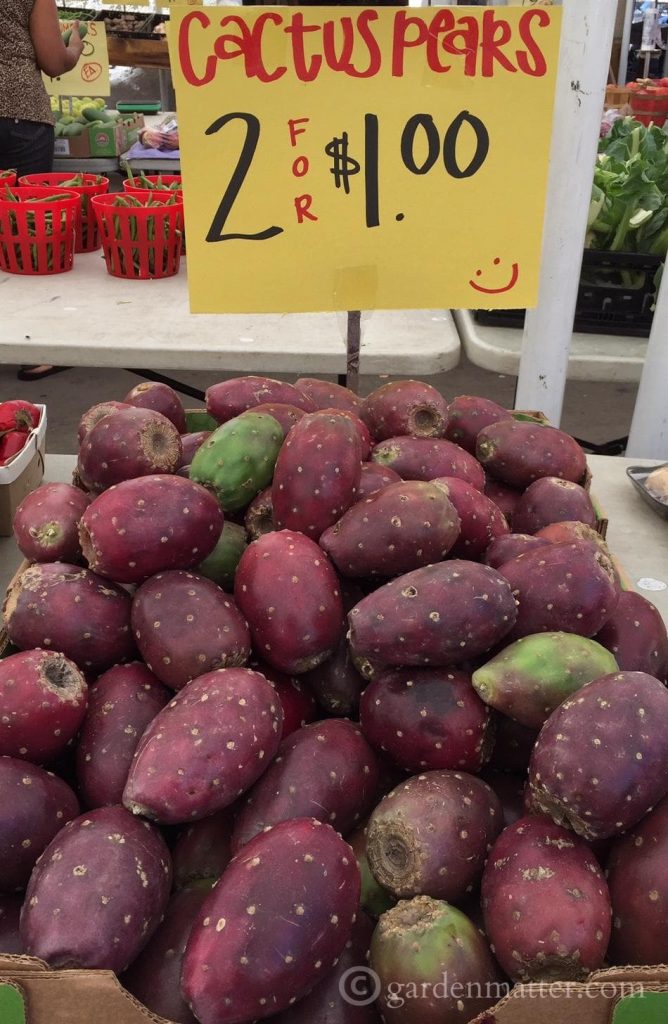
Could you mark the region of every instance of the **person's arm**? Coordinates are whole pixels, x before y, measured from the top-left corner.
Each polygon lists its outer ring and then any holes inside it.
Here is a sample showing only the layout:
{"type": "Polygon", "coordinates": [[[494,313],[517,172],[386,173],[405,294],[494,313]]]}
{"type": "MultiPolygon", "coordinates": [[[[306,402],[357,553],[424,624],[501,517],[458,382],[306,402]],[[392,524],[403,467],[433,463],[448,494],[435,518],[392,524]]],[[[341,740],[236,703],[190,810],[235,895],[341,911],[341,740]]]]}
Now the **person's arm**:
{"type": "Polygon", "coordinates": [[[37,60],[38,67],[48,76],[57,77],[74,68],[82,52],[83,44],[77,30],[78,22],[74,24],[69,45],[66,47],[63,41],[55,0],[35,0],[30,19],[30,33],[37,60]]]}

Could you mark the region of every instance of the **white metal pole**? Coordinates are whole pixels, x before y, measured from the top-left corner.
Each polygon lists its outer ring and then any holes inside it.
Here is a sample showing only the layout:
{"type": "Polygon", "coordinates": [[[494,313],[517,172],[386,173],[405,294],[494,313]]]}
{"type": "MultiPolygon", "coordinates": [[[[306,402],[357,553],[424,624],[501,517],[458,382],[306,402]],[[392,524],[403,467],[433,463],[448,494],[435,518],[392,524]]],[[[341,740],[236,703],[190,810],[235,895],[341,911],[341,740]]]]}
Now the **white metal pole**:
{"type": "Polygon", "coordinates": [[[618,85],[625,86],[627,81],[629,52],[634,11],[635,7],[635,0],[626,0],[626,8],[623,28],[618,79],[618,85]]]}
{"type": "Polygon", "coordinates": [[[597,147],[611,52],[617,5],[616,0],[564,0],[562,39],[558,73],[542,253],[538,307],[527,311],[515,406],[542,410],[556,426],[560,423],[568,368],[568,362],[597,147]]]}
{"type": "Polygon", "coordinates": [[[658,297],[631,426],[626,453],[627,457],[661,459],[668,460],[668,274],[664,274],[658,297]]]}

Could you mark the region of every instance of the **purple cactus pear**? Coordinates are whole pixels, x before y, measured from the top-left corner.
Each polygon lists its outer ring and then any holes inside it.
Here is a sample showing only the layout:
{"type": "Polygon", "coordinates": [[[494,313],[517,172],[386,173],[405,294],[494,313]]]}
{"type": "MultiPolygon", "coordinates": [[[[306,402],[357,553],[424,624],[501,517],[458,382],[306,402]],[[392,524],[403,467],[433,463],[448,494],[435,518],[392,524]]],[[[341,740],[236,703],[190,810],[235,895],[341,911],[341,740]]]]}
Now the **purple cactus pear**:
{"type": "Polygon", "coordinates": [[[214,496],[203,487],[184,478],[161,474],[126,481],[105,492],[93,501],[82,517],[79,530],[82,549],[91,569],[120,583],[139,583],[158,572],[170,569],[188,569],[200,563],[215,547],[223,527],[223,514],[214,496]]]}
{"type": "Polygon", "coordinates": [[[76,753],[76,769],[78,788],[86,805],[91,808],[120,804],[132,759],[139,741],[146,727],[171,698],[172,694],[141,661],[128,664],[115,666],[100,676],[90,689],[88,708],[78,739],[76,753]]]}
{"type": "Polygon", "coordinates": [[[404,479],[430,481],[438,477],[456,477],[464,480],[479,490],[483,490],[485,478],[484,471],[476,459],[462,448],[442,438],[432,438],[401,436],[382,441],[375,446],[371,455],[372,460],[386,468],[391,468],[404,479]]]}
{"type": "Polygon", "coordinates": [[[469,561],[453,560],[418,569],[397,578],[363,599],[348,615],[350,644],[356,655],[390,665],[446,665],[459,664],[488,650],[501,641],[514,624],[517,612],[515,601],[508,583],[496,570],[469,561]]]}
{"type": "Polygon", "coordinates": [[[608,955],[611,963],[624,965],[635,962],[649,965],[665,963],[668,956],[668,920],[665,909],[668,898],[668,797],[664,799],[631,830],[614,841],[607,866],[607,876],[613,911],[613,924],[612,939],[608,955]]]}
{"type": "Polygon", "coordinates": [[[440,393],[431,385],[421,381],[401,380],[385,384],[374,390],[363,401],[360,413],[376,442],[405,435],[426,438],[441,438],[445,436],[448,419],[448,405],[440,393]]]}
{"type": "Polygon", "coordinates": [[[610,559],[603,551],[584,542],[576,542],[571,544],[553,544],[529,551],[502,566],[499,571],[509,583],[518,603],[517,620],[507,638],[509,642],[531,634],[546,632],[568,632],[591,638],[598,632],[614,611],[618,600],[615,569],[610,559]]]}
{"type": "Polygon", "coordinates": [[[313,668],[333,653],[343,632],[343,608],[337,576],[322,549],[308,537],[293,531],[281,530],[261,537],[248,546],[241,558],[236,573],[234,594],[238,607],[248,622],[254,647],[259,655],[272,666],[290,674],[301,674],[313,668]]]}
{"type": "Polygon", "coordinates": [[[121,978],[122,985],[153,1013],[178,1024],[197,1024],[196,1019],[186,1004],[181,992],[181,971],[185,950],[192,928],[199,916],[202,905],[213,884],[213,879],[195,882],[173,895],[167,906],[164,918],[147,944],[121,978]]]}
{"type": "Polygon", "coordinates": [[[329,415],[340,416],[344,418],[354,426],[358,436],[360,456],[361,461],[365,462],[370,456],[374,443],[368,428],[359,415],[350,411],[339,409],[335,407],[324,409],[317,411],[329,415]]]}
{"type": "Polygon", "coordinates": [[[127,403],[112,400],[96,404],[88,409],[81,417],[78,427],[77,435],[79,445],[81,445],[85,437],[92,428],[103,418],[122,409],[131,408],[127,403]]]}
{"type": "Polygon", "coordinates": [[[79,815],[79,805],[75,794],[64,781],[36,766],[11,757],[0,757],[0,890],[11,892],[24,889],[37,859],[48,844],[67,822],[79,815]]]}
{"type": "Polygon", "coordinates": [[[335,652],[325,661],[302,677],[324,712],[327,716],[356,718],[361,694],[364,687],[364,680],[355,667],[348,642],[343,636],[335,652]]]}
{"type": "Polygon", "coordinates": [[[38,764],[51,762],[61,753],[78,732],[86,711],[88,688],[84,677],[75,664],[60,653],[38,650],[31,650],[11,655],[0,661],[0,754],[27,760],[38,764]]]}
{"type": "Polygon", "coordinates": [[[319,717],[315,698],[304,676],[298,677],[281,672],[260,659],[253,658],[249,666],[263,674],[273,687],[280,702],[283,712],[282,739],[319,717]]]}
{"type": "Polygon", "coordinates": [[[642,671],[665,682],[668,672],[668,636],[663,618],[653,604],[641,595],[633,591],[622,591],[615,610],[594,638],[613,654],[621,671],[642,671]]]}
{"type": "Polygon", "coordinates": [[[502,981],[486,940],[473,922],[465,914],[446,903],[422,895],[408,901],[402,901],[382,917],[372,939],[370,963],[380,982],[379,1003],[384,1020],[396,1024],[467,1024],[473,1017],[492,1024],[492,1018],[476,1016],[507,993],[507,986],[502,981]]]}
{"type": "Polygon", "coordinates": [[[554,427],[509,419],[499,421],[484,428],[478,435],[476,442],[476,456],[486,470],[503,483],[516,488],[525,489],[537,479],[545,477],[556,477],[576,483],[583,481],[587,468],[585,455],[579,444],[568,434],[554,427]]]}
{"type": "Polygon", "coordinates": [[[8,591],[3,610],[9,636],[14,644],[24,650],[41,647],[62,652],[85,672],[95,674],[103,671],[115,664],[132,658],[135,652],[130,626],[131,598],[123,589],[84,567],[54,562],[34,565],[28,568],[13,582],[8,591]]]}
{"type": "Polygon", "coordinates": [[[68,483],[46,483],[27,495],[16,510],[13,522],[13,533],[20,551],[29,561],[44,562],[62,561],[71,562],[80,560],[82,555],[78,534],[78,524],[91,499],[79,489],[68,483]]]}
{"type": "Polygon", "coordinates": [[[592,528],[596,527],[597,515],[588,492],[577,483],[555,477],[543,477],[533,482],[524,492],[513,515],[513,527],[518,532],[534,534],[544,527],[556,522],[567,521],[579,521],[592,528]]]}
{"type": "Polygon", "coordinates": [[[501,802],[503,815],[503,826],[506,827],[525,816],[526,775],[512,774],[493,770],[485,769],[481,775],[482,779],[489,785],[501,802]]]}
{"type": "Polygon", "coordinates": [[[251,540],[255,540],[267,533],[275,532],[277,528],[273,516],[272,486],[269,486],[260,492],[251,502],[245,512],[244,523],[247,532],[251,540]]]}
{"type": "Polygon", "coordinates": [[[19,934],[19,920],[23,899],[22,895],[0,893],[0,955],[23,955],[25,951],[19,934]]]}
{"type": "Polygon", "coordinates": [[[175,473],[181,463],[182,455],[182,442],[177,428],[162,414],[145,409],[131,407],[108,415],[98,422],[85,436],[78,457],[77,472],[87,490],[99,493],[124,480],[159,473],[175,473]]]}
{"type": "Polygon", "coordinates": [[[231,860],[231,838],[233,826],[233,817],[232,808],[229,808],[192,823],[180,833],[172,849],[174,884],[175,890],[180,890],[200,880],[219,878],[231,860]]]}
{"type": "Polygon", "coordinates": [[[130,390],[122,402],[134,407],[152,410],[160,413],[173,423],[180,434],[186,434],[186,416],[182,401],[176,391],[167,384],[156,381],[143,381],[130,390]]]}
{"type": "Polygon", "coordinates": [[[491,849],[483,876],[482,898],[485,926],[495,957],[509,976],[516,981],[562,981],[582,979],[602,965],[610,934],[610,899],[605,879],[594,855],[583,841],[543,816],[523,817],[504,830],[491,849]]]}
{"type": "Polygon", "coordinates": [[[528,551],[547,546],[550,542],[541,538],[519,533],[510,533],[505,535],[497,536],[490,544],[484,553],[483,562],[491,567],[499,569],[504,565],[528,551]]]}
{"type": "Polygon", "coordinates": [[[133,598],[131,620],[133,634],[144,661],[160,680],[174,690],[179,690],[192,679],[218,668],[244,666],[250,655],[250,635],[245,621],[239,612],[233,599],[208,578],[182,570],[173,570],[156,574],[140,586],[133,598]]]}
{"type": "Polygon", "coordinates": [[[450,551],[450,557],[478,560],[488,548],[495,538],[509,535],[510,530],[506,519],[501,510],[483,493],[461,479],[454,477],[442,477],[434,479],[433,484],[442,489],[454,507],[460,520],[460,531],[458,537],[450,551]]]}
{"type": "Polygon", "coordinates": [[[379,775],[379,766],[375,755],[357,725],[346,720],[331,719],[308,725],[296,731],[281,744],[278,756],[249,794],[237,817],[232,842],[233,852],[237,852],[257,834],[287,819],[310,816],[329,823],[344,835],[369,811],[375,796],[379,775]]]}
{"type": "Polygon", "coordinates": [[[361,467],[361,476],[357,491],[357,502],[362,501],[376,493],[391,484],[400,482],[401,478],[398,473],[388,467],[384,467],[377,463],[373,462],[364,462],[361,467]]]}
{"type": "Polygon", "coordinates": [[[496,480],[488,474],[485,474],[484,492],[501,510],[512,529],[512,521],[514,513],[519,503],[523,491],[520,489],[513,488],[496,480]]]}
{"type": "Polygon", "coordinates": [[[386,795],[371,815],[367,827],[367,855],[372,872],[378,882],[396,896],[404,898],[419,895],[426,895],[456,903],[474,887],[480,878],[489,847],[504,826],[500,801],[488,785],[474,776],[450,771],[432,771],[410,778],[386,795]]]}
{"type": "Polygon", "coordinates": [[[578,541],[585,541],[596,545],[609,554],[604,538],[594,529],[584,523],[576,521],[561,521],[546,525],[536,532],[535,538],[553,543],[570,543],[578,541]]]}
{"type": "Polygon", "coordinates": [[[266,402],[252,408],[252,413],[257,414],[265,414],[273,417],[279,424],[285,437],[289,433],[290,429],[305,415],[305,410],[286,403],[274,402],[266,402]]]}
{"type": "Polygon", "coordinates": [[[241,668],[226,668],[207,673],[187,684],[147,727],[137,747],[123,794],[123,804],[134,813],[168,824],[178,824],[204,817],[228,806],[260,777],[276,753],[281,737],[282,711],[273,688],[260,673],[241,668]]]}
{"type": "Polygon", "coordinates": [[[408,771],[451,769],[477,773],[489,757],[493,741],[491,714],[472,688],[470,675],[456,670],[421,668],[399,668],[382,674],[371,682],[363,694],[360,710],[360,721],[363,733],[372,745],[387,753],[397,765],[408,771]]]}
{"type": "Polygon", "coordinates": [[[190,465],[195,454],[210,435],[210,431],[200,431],[181,435],[182,449],[182,453],[178,469],[182,469],[190,465]]]}
{"type": "Polygon", "coordinates": [[[668,733],[665,726],[668,709],[668,690],[655,678],[640,672],[623,672],[604,676],[589,683],[556,709],[543,727],[534,748],[530,765],[531,808],[546,814],[590,841],[614,835],[636,824],[668,791],[668,733]]]}
{"type": "Polygon", "coordinates": [[[459,445],[475,456],[477,436],[483,428],[499,421],[512,419],[512,415],[509,411],[491,400],[475,396],[456,396],[448,405],[448,421],[445,437],[449,440],[459,445]]]}
{"type": "Polygon", "coordinates": [[[308,412],[315,411],[316,405],[306,394],[291,384],[265,377],[249,375],[232,379],[212,385],[206,391],[206,410],[217,422],[221,424],[258,405],[269,403],[289,404],[308,412]]]}
{"type": "Polygon", "coordinates": [[[334,524],[355,500],[361,473],[361,450],[356,426],[342,415],[318,412],[304,417],[293,429],[280,450],[275,467],[272,489],[273,517],[278,528],[300,531],[316,541],[327,527],[334,524]]]}
{"type": "Polygon", "coordinates": [[[214,890],[207,896],[187,944],[182,973],[182,991],[200,1024],[237,1024],[274,1015],[308,994],[335,965],[349,938],[359,904],[360,890],[359,870],[352,850],[332,828],[316,820],[299,818],[280,823],[248,844],[233,860],[214,890]]]}
{"type": "Polygon", "coordinates": [[[362,400],[355,392],[348,388],[335,383],[327,382],[316,378],[302,377],[295,382],[295,387],[312,400],[317,409],[330,409],[335,408],[347,410],[358,416],[362,400]]]}
{"type": "Polygon", "coordinates": [[[134,960],[161,920],[167,904],[171,883],[171,863],[168,850],[159,832],[146,822],[139,821],[121,807],[108,807],[90,811],[68,823],[46,848],[30,878],[20,922],[20,933],[27,952],[44,960],[54,968],[105,969],[120,973],[134,960]]]}

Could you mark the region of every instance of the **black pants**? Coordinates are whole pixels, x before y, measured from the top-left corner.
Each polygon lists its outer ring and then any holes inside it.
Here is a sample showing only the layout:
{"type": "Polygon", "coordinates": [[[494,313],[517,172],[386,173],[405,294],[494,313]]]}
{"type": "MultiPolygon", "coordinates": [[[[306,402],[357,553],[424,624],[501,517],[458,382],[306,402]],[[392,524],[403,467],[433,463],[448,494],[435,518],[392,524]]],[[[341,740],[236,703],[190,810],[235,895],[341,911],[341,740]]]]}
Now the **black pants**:
{"type": "Polygon", "coordinates": [[[50,124],[7,118],[0,118],[0,170],[16,169],[18,176],[36,173],[49,173],[53,170],[54,147],[54,128],[50,124]]]}

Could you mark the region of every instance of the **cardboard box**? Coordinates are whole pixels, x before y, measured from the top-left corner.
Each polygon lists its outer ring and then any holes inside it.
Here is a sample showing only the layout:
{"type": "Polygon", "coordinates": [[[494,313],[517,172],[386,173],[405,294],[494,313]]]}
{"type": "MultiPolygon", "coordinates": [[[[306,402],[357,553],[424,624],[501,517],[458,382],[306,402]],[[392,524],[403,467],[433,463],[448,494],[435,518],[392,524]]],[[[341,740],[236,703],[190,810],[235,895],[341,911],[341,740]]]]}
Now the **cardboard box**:
{"type": "Polygon", "coordinates": [[[44,472],[44,460],[47,422],[46,406],[40,404],[41,416],[39,427],[29,434],[27,443],[9,465],[0,468],[0,536],[12,536],[12,521],[17,507],[30,492],[40,485],[44,472]]]}
{"type": "Polygon", "coordinates": [[[142,114],[136,114],[108,124],[91,126],[80,135],[55,139],[55,155],[59,157],[69,157],[77,159],[85,159],[95,157],[110,157],[117,156],[125,152],[137,141],[139,131],[144,125],[144,118],[142,114]]]}

